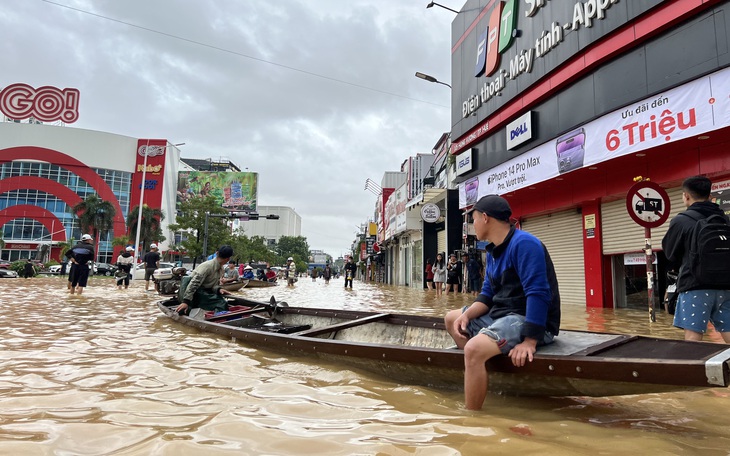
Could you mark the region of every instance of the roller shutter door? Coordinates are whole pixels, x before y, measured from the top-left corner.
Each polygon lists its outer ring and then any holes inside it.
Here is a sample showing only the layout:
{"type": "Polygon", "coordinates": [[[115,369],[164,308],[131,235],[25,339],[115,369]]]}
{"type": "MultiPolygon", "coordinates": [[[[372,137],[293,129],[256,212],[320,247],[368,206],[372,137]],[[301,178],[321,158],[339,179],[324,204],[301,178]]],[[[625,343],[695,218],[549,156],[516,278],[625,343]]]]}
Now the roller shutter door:
{"type": "Polygon", "coordinates": [[[444,254],[444,262],[448,261],[448,252],[446,252],[447,247],[447,243],[446,230],[442,230],[437,232],[437,253],[441,253],[444,254]]]}
{"type": "Polygon", "coordinates": [[[585,307],[586,303],[585,286],[585,274],[582,229],[582,216],[573,210],[527,219],[522,224],[522,229],[533,234],[541,240],[547,248],[554,264],[558,281],[562,305],[573,305],[585,307]]]}
{"type": "MultiPolygon", "coordinates": [[[[641,251],[645,245],[645,229],[633,221],[627,211],[625,199],[606,203],[601,205],[601,222],[603,241],[603,255],[611,255],[641,251]]],[[[682,200],[682,191],[680,187],[667,191],[671,204],[670,218],[661,226],[651,229],[652,246],[653,250],[660,250],[663,237],[668,229],[670,220],[680,212],[686,209],[682,200]]]]}

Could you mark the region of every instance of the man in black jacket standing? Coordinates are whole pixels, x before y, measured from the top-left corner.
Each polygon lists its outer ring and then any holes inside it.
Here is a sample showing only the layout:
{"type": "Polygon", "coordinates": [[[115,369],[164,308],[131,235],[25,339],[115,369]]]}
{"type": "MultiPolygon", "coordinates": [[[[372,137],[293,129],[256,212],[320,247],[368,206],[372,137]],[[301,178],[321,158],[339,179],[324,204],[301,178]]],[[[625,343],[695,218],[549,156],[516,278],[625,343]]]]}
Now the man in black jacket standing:
{"type": "Polygon", "coordinates": [[[357,271],[357,267],[353,261],[352,257],[348,257],[346,263],[344,267],[345,281],[345,288],[349,286],[352,290],[353,283],[353,279],[357,271]]]}
{"type": "Polygon", "coordinates": [[[72,272],[69,274],[70,288],[70,294],[82,294],[84,288],[86,287],[90,270],[89,269],[89,262],[94,260],[95,255],[93,245],[93,240],[92,236],[88,234],[84,234],[79,242],[74,247],[69,250],[66,254],[72,264],[72,272]]]}
{"type": "Polygon", "coordinates": [[[683,181],[683,201],[688,210],[679,214],[671,220],[669,228],[662,242],[663,249],[672,269],[678,270],[677,289],[679,296],[673,322],[674,326],[685,330],[685,340],[700,341],[707,329],[708,321],[712,322],[716,330],[720,332],[725,342],[730,344],[730,274],[728,274],[728,284],[709,283],[708,278],[698,274],[698,262],[702,263],[702,257],[692,259],[689,252],[698,250],[697,242],[693,240],[698,221],[713,216],[720,216],[728,225],[728,218],[716,203],[709,201],[711,190],[711,180],[702,176],[692,176],[683,181]]]}

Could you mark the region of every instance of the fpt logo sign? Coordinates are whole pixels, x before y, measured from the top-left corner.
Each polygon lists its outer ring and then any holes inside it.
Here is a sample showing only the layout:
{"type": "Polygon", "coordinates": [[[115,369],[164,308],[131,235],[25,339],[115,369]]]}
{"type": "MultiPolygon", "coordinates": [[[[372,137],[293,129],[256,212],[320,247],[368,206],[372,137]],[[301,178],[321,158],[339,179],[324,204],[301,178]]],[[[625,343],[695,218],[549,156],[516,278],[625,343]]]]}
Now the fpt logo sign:
{"type": "Polygon", "coordinates": [[[492,75],[499,67],[501,54],[505,52],[513,43],[516,29],[516,0],[499,1],[491,12],[487,28],[480,36],[477,49],[477,57],[475,71],[475,77],[492,75]]]}
{"type": "Polygon", "coordinates": [[[53,122],[59,120],[65,123],[74,123],[78,118],[79,90],[74,88],[59,89],[55,87],[46,86],[36,89],[26,84],[19,83],[7,86],[0,93],[0,111],[9,118],[15,120],[20,120],[32,117],[43,122],[53,122]]]}

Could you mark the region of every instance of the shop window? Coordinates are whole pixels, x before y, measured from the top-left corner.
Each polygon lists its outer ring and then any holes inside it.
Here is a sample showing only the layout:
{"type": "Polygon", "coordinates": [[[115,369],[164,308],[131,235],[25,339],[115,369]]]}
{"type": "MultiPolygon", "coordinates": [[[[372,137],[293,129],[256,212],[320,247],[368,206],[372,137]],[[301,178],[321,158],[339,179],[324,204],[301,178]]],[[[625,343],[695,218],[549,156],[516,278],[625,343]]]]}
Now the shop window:
{"type": "MultiPolygon", "coordinates": [[[[612,256],[612,262],[614,287],[615,308],[648,309],[648,288],[646,264],[642,253],[636,254],[623,254],[612,256]]],[[[655,253],[657,259],[654,265],[654,307],[658,312],[661,307],[661,303],[665,292],[666,282],[667,262],[663,252],[659,251],[655,253]]]]}

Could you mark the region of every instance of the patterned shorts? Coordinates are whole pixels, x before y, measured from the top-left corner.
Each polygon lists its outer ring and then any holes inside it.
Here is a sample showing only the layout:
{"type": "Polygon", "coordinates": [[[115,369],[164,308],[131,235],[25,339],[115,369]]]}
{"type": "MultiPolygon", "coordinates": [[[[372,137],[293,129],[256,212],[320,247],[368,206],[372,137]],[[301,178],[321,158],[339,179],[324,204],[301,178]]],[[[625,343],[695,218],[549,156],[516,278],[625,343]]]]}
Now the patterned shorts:
{"type": "Polygon", "coordinates": [[[680,328],[702,333],[706,333],[708,321],[713,323],[717,331],[722,332],[730,332],[730,291],[726,290],[691,290],[689,291],[680,293],[674,318],[673,325],[680,328]]]}

